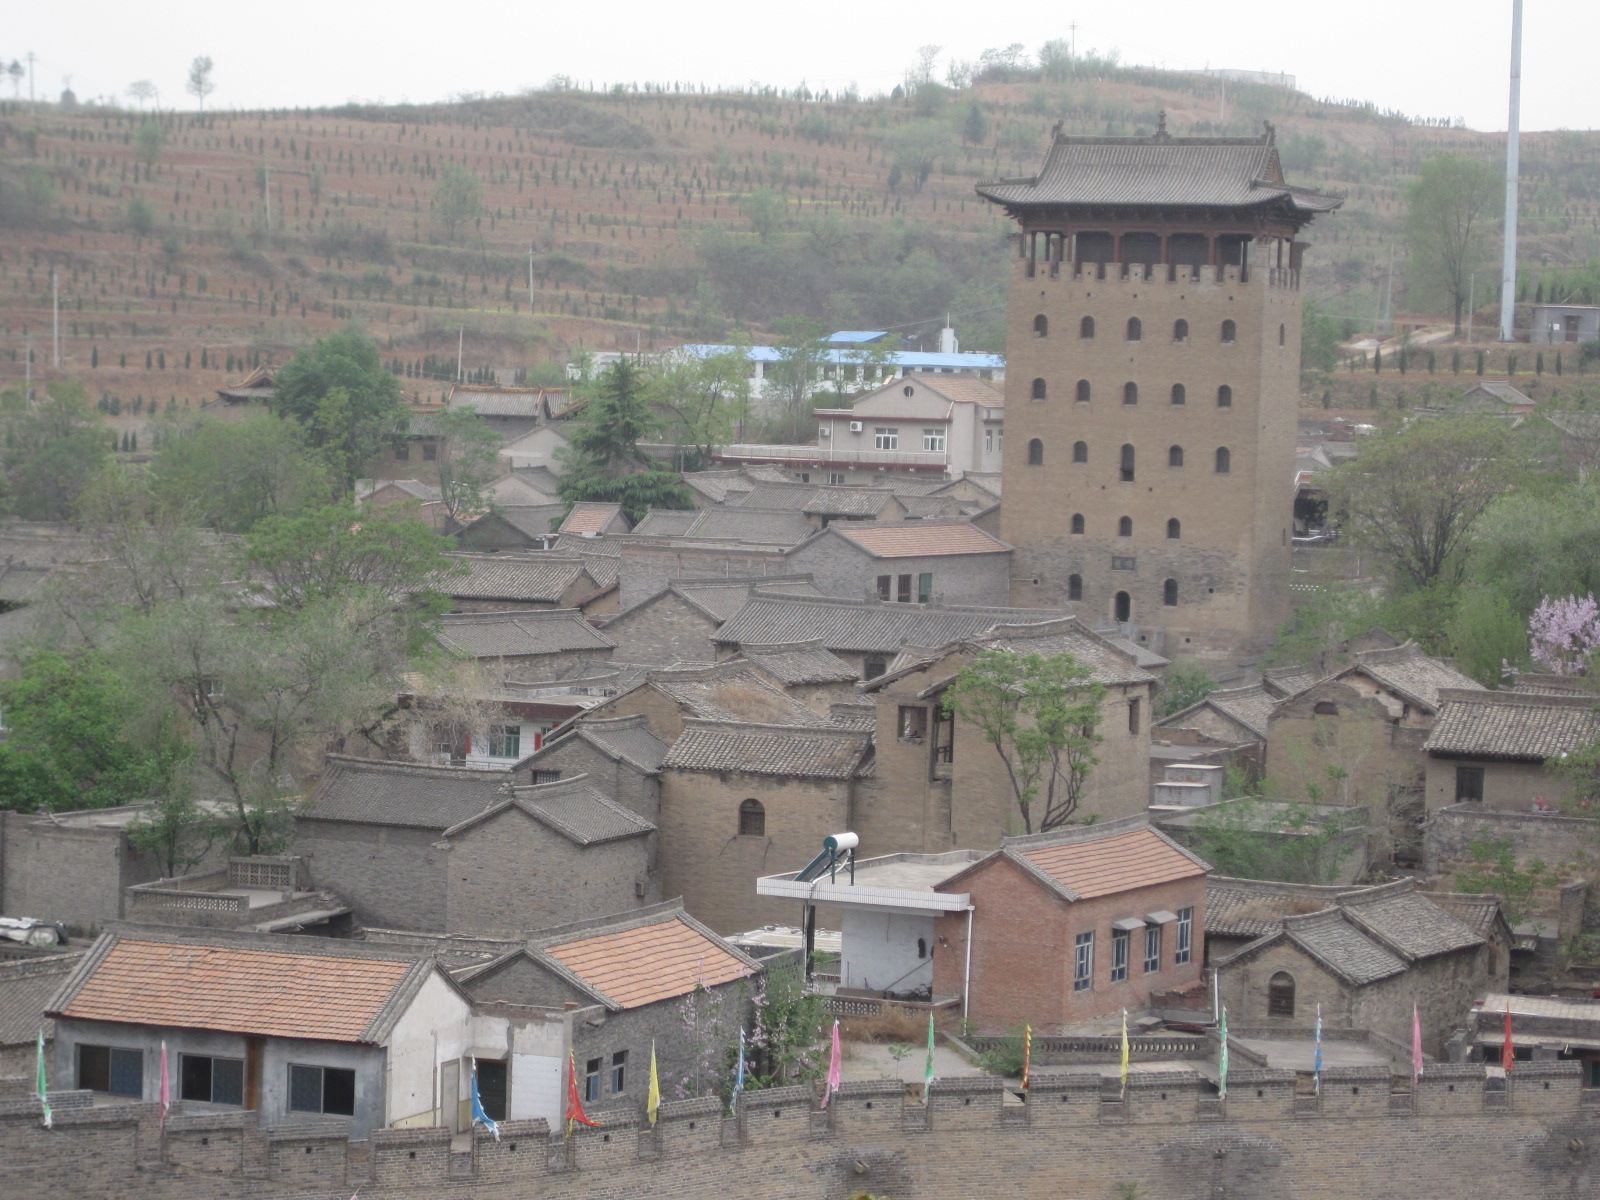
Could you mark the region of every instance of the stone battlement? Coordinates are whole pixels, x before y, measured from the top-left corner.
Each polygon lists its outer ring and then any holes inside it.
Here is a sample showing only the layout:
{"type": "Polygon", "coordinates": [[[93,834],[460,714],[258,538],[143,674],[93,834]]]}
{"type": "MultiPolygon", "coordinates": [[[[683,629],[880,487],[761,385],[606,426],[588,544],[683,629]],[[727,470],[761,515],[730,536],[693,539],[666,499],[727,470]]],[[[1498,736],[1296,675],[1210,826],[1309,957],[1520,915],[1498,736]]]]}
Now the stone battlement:
{"type": "Polygon", "coordinates": [[[566,1138],[542,1121],[503,1122],[498,1141],[481,1129],[467,1140],[433,1128],[379,1130],[364,1142],[350,1142],[337,1121],[261,1129],[253,1114],[174,1111],[162,1130],[155,1104],[88,1104],[86,1092],[59,1095],[54,1129],[43,1129],[32,1097],[0,1103],[0,1190],[36,1200],[116,1198],[178,1200],[224,1195],[418,1197],[445,1193],[476,1198],[738,1195],[782,1200],[866,1191],[914,1200],[996,1192],[1028,1194],[1062,1171],[1086,1183],[1082,1195],[1110,1194],[1118,1182],[1136,1182],[1151,1200],[1177,1200],[1198,1194],[1323,1196],[1351,1200],[1406,1195],[1495,1194],[1518,1200],[1592,1190],[1600,1171],[1600,1089],[1584,1089],[1575,1063],[1519,1063],[1508,1079],[1490,1078],[1482,1065],[1430,1066],[1416,1091],[1384,1069],[1348,1068],[1325,1071],[1320,1095],[1308,1094],[1293,1071],[1235,1070],[1225,1101],[1203,1077],[1185,1070],[1133,1074],[1124,1093],[1116,1076],[1040,1073],[1024,1105],[991,1076],[938,1081],[926,1107],[896,1081],[848,1083],[825,1110],[807,1087],[748,1093],[736,1118],[714,1098],[666,1102],[653,1130],[636,1109],[595,1112],[605,1126],[566,1138]]]}

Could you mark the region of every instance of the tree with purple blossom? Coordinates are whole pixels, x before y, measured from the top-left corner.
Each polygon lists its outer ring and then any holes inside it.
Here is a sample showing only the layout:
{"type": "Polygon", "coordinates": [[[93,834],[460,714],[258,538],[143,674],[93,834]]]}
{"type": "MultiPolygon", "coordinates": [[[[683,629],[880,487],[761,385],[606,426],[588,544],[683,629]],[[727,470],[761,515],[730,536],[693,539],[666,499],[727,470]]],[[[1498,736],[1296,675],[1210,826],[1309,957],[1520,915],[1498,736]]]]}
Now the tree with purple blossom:
{"type": "Polygon", "coordinates": [[[1595,650],[1600,647],[1600,606],[1592,593],[1586,596],[1544,597],[1529,619],[1531,655],[1535,663],[1554,674],[1573,676],[1587,675],[1595,650]]]}

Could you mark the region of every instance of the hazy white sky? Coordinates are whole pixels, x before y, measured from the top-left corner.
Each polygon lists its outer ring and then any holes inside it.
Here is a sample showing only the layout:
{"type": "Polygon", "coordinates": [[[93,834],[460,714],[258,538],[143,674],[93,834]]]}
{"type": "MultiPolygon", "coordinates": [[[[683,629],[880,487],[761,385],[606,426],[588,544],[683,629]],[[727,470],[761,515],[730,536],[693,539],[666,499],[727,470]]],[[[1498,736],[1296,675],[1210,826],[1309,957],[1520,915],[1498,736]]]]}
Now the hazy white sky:
{"type": "MultiPolygon", "coordinates": [[[[1051,38],[1076,36],[1078,49],[1119,50],[1123,61],[1176,68],[1230,67],[1289,73],[1312,95],[1366,100],[1416,116],[1464,119],[1477,130],[1506,128],[1511,0],[1345,0],[1340,4],[1269,3],[1264,0],[1085,0],[1077,4],[1029,4],[1003,14],[972,0],[873,3],[808,0],[783,5],[715,0],[557,4],[544,0],[366,0],[280,0],[258,5],[230,0],[3,0],[0,4],[0,61],[34,53],[38,95],[56,97],[67,79],[81,98],[121,95],[134,79],[155,82],[163,106],[194,106],[183,87],[189,62],[202,53],[215,61],[213,107],[319,106],[351,100],[433,101],[468,92],[513,94],[562,73],[582,82],[673,81],[839,89],[854,82],[864,95],[888,90],[900,80],[921,44],[942,45],[939,73],[951,57],[975,60],[984,49],[1020,42],[1031,52],[1051,38]]],[[[1593,62],[1600,35],[1600,5],[1591,0],[1525,0],[1523,129],[1588,129],[1600,124],[1600,98],[1593,62]]]]}

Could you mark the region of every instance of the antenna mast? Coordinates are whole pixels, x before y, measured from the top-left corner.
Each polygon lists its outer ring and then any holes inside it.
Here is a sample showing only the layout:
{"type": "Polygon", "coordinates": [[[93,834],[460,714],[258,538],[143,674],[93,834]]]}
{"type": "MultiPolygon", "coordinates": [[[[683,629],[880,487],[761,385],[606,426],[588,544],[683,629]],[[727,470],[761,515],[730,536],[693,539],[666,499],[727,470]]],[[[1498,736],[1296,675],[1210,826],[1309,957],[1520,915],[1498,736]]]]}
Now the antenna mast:
{"type": "Polygon", "coordinates": [[[1512,9],[1513,15],[1508,128],[1507,135],[1504,234],[1500,307],[1500,340],[1505,343],[1514,340],[1514,309],[1516,294],[1520,95],[1522,12],[1522,0],[1513,0],[1512,9]]]}

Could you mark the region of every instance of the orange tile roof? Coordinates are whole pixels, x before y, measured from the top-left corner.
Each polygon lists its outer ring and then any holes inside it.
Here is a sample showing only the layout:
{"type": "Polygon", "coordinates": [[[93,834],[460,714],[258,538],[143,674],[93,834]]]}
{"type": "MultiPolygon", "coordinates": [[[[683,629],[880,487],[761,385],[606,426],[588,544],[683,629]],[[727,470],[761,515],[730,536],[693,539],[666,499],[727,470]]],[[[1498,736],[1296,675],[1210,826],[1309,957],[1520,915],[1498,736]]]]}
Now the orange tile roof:
{"type": "Polygon", "coordinates": [[[1018,852],[1032,864],[1083,899],[1115,893],[1205,874],[1205,869],[1148,828],[1106,838],[1075,841],[1018,852]]]}
{"type": "Polygon", "coordinates": [[[544,948],[544,952],[592,987],[627,1010],[689,993],[702,985],[712,987],[753,973],[749,966],[684,921],[676,917],[662,922],[588,937],[544,948]]]}
{"type": "Polygon", "coordinates": [[[609,504],[591,504],[577,503],[561,527],[562,532],[573,533],[600,532],[608,520],[612,518],[618,510],[616,506],[609,504]]]}
{"type": "Polygon", "coordinates": [[[413,960],[385,960],[183,943],[119,939],[91,972],[59,1015],[74,1018],[358,1043],[415,964],[413,960]]]}
{"type": "Polygon", "coordinates": [[[978,528],[967,524],[927,524],[920,522],[911,522],[901,525],[849,528],[836,524],[829,526],[878,557],[898,557],[1006,552],[1009,547],[978,528]]]}

